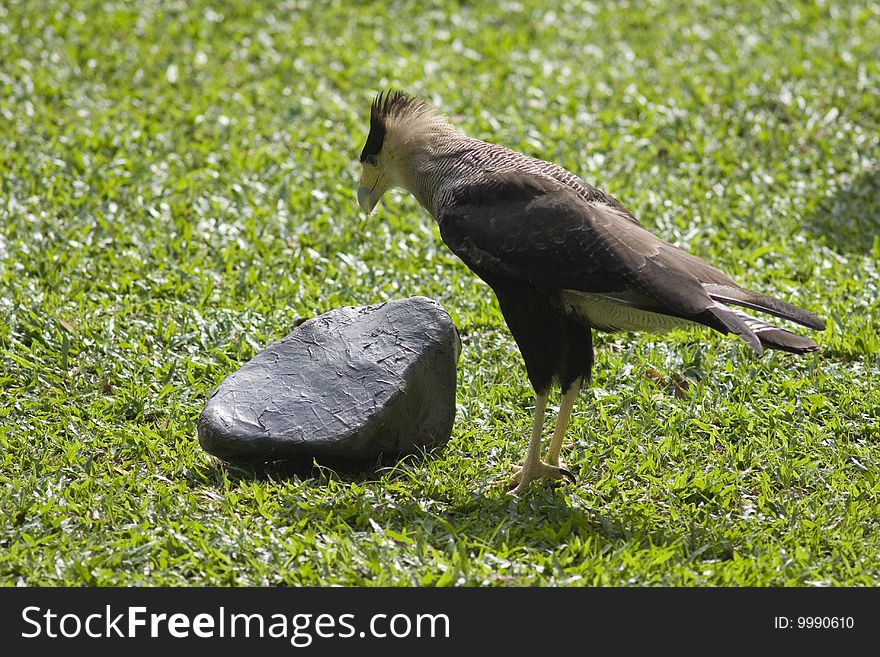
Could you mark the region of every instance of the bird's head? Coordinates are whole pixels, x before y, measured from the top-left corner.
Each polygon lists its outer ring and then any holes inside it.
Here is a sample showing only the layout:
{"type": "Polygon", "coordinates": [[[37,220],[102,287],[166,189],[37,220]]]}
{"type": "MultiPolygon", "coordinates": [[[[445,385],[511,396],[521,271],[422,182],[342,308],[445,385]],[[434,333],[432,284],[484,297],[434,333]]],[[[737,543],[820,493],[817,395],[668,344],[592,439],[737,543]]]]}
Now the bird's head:
{"type": "Polygon", "coordinates": [[[357,193],[358,203],[368,215],[386,191],[393,188],[403,188],[415,193],[412,182],[418,156],[429,146],[433,136],[454,129],[427,102],[400,91],[379,93],[371,105],[370,130],[360,157],[363,168],[357,193]]]}

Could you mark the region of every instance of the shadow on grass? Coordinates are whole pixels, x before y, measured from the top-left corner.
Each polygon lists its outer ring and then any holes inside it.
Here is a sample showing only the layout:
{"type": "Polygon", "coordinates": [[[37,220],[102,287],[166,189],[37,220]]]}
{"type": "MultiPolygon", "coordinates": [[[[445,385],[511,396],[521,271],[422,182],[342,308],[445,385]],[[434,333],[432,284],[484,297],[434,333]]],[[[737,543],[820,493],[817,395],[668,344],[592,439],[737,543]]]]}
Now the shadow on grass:
{"type": "Polygon", "coordinates": [[[880,241],[880,168],[860,175],[848,185],[821,202],[815,212],[805,220],[805,228],[823,240],[824,244],[838,252],[864,254],[871,253],[875,246],[875,241],[880,241]]]}
{"type": "MultiPolygon", "coordinates": [[[[536,481],[520,500],[505,494],[501,484],[474,481],[479,488],[468,499],[444,500],[442,495],[425,493],[430,502],[426,507],[424,500],[402,499],[376,518],[383,526],[399,532],[424,530],[432,534],[439,531],[497,548],[505,544],[523,543],[533,548],[543,546],[550,550],[572,534],[597,537],[603,542],[628,538],[632,533],[624,527],[631,522],[647,522],[647,520],[612,518],[572,506],[566,498],[572,489],[564,484],[547,485],[536,481]]],[[[437,458],[437,450],[431,453],[409,454],[401,457],[381,459],[369,462],[344,460],[253,462],[229,462],[213,459],[194,473],[192,485],[222,488],[224,481],[310,480],[319,486],[326,485],[331,481],[350,482],[375,481],[395,470],[408,480],[417,477],[426,460],[437,458]]],[[[357,505],[349,509],[336,507],[333,512],[343,517],[363,518],[363,509],[357,505]]],[[[315,512],[319,517],[326,509],[316,508],[315,512]]]]}
{"type": "Polygon", "coordinates": [[[207,464],[201,473],[204,477],[204,482],[216,484],[222,481],[222,472],[233,481],[247,480],[252,481],[268,480],[307,479],[330,481],[331,477],[341,481],[355,481],[360,482],[376,479],[383,471],[405,463],[416,465],[426,459],[437,458],[442,452],[442,446],[430,451],[413,454],[391,455],[371,460],[358,460],[338,458],[323,458],[319,461],[313,458],[291,459],[272,461],[225,461],[215,458],[207,464]]]}
{"type": "Polygon", "coordinates": [[[467,503],[451,507],[448,517],[466,527],[472,519],[481,519],[481,524],[492,529],[494,547],[512,540],[511,531],[515,534],[522,532],[522,538],[540,536],[544,538],[548,547],[558,546],[559,542],[569,540],[573,534],[600,537],[609,541],[625,538],[629,533],[622,519],[612,517],[589,509],[572,506],[567,499],[571,488],[566,484],[549,484],[536,481],[520,499],[512,498],[499,490],[489,495],[476,495],[467,503]]]}
{"type": "Polygon", "coordinates": [[[627,545],[630,550],[655,548],[659,546],[675,546],[687,555],[688,560],[700,561],[704,560],[725,561],[733,558],[733,548],[722,527],[697,522],[689,525],[686,531],[669,526],[667,522],[637,506],[627,507],[616,512],[589,509],[588,502],[582,507],[570,503],[578,498],[570,497],[571,488],[564,484],[556,486],[535,485],[519,501],[503,495],[476,497],[469,503],[450,508],[446,516],[459,533],[496,550],[516,545],[552,553],[578,539],[595,556],[627,545]]]}
{"type": "MultiPolygon", "coordinates": [[[[500,481],[474,481],[474,491],[466,498],[450,499],[426,481],[423,493],[388,501],[361,499],[339,506],[336,501],[316,502],[311,513],[317,522],[331,512],[354,531],[376,531],[371,519],[382,527],[403,534],[417,535],[439,546],[459,542],[502,553],[524,549],[551,553],[576,540],[591,546],[588,551],[604,553],[624,544],[648,548],[663,545],[679,545],[696,560],[726,560],[732,558],[732,548],[720,529],[695,523],[684,535],[636,505],[610,513],[600,498],[591,502],[602,511],[590,509],[592,494],[581,495],[569,484],[535,482],[520,500],[507,496],[500,481]]],[[[253,481],[307,479],[320,487],[332,482],[374,482],[389,475],[409,480],[406,486],[417,486],[426,460],[438,457],[436,451],[364,463],[348,461],[247,463],[229,463],[216,460],[204,465],[193,483],[200,486],[222,486],[224,480],[253,481]]],[[[302,513],[302,507],[296,507],[295,514],[302,513]]],[[[505,584],[501,576],[497,584],[505,584]]]]}

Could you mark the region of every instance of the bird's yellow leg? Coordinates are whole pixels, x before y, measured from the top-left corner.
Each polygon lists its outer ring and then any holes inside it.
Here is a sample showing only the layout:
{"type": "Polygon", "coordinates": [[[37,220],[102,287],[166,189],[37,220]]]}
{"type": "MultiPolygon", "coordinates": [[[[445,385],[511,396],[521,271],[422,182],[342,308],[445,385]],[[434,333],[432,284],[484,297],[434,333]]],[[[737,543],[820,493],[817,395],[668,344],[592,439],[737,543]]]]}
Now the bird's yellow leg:
{"type": "Polygon", "coordinates": [[[544,462],[540,458],[544,414],[548,398],[548,393],[538,394],[536,400],[536,405],[530,441],[524,464],[514,470],[509,494],[518,498],[526,489],[531,481],[539,478],[558,479],[565,477],[574,478],[569,472],[554,465],[544,462]]]}
{"type": "Polygon", "coordinates": [[[561,399],[559,411],[553,435],[549,446],[547,462],[563,470],[567,469],[565,465],[559,458],[560,453],[565,433],[570,420],[571,413],[581,387],[582,380],[579,377],[563,394],[561,399]]]}

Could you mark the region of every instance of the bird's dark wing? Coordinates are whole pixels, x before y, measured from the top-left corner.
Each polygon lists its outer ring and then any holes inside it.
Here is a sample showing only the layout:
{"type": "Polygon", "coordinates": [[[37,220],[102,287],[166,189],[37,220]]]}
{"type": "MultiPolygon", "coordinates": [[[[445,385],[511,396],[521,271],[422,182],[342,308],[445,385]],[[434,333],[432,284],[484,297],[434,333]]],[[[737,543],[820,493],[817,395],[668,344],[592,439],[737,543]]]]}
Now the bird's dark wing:
{"type": "Polygon", "coordinates": [[[611,206],[586,202],[570,190],[554,181],[536,176],[512,173],[495,176],[482,182],[459,189],[437,218],[444,242],[476,272],[519,279],[551,288],[596,292],[639,291],[673,313],[688,316],[701,314],[712,302],[702,287],[703,282],[736,286],[734,282],[718,270],[658,238],[611,206]]]}
{"type": "Polygon", "coordinates": [[[703,285],[729,292],[732,299],[744,291],[731,278],[696,257],[663,241],[610,205],[587,202],[558,182],[529,174],[509,173],[495,175],[476,184],[462,185],[453,192],[437,218],[443,240],[471,269],[484,278],[499,277],[518,279],[547,288],[624,296],[629,304],[635,303],[641,310],[692,320],[738,335],[760,352],[760,341],[741,314],[716,301],[703,285]]]}

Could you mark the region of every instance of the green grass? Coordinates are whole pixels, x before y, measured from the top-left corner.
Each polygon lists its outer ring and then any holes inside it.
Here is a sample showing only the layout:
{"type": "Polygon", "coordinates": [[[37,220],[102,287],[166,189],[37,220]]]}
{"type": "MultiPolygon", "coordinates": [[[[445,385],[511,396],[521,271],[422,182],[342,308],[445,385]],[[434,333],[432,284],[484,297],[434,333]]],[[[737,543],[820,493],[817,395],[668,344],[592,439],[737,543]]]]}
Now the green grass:
{"type": "Polygon", "coordinates": [[[0,4],[0,523],[0,584],[275,585],[876,585],[880,579],[880,124],[880,6],[875,2],[645,2],[547,5],[533,0],[501,3],[254,3],[247,12],[228,2],[19,2],[0,4]],[[577,405],[564,455],[580,485],[534,486],[519,503],[504,496],[502,484],[524,453],[533,401],[522,363],[489,290],[444,248],[431,218],[404,194],[391,194],[369,219],[360,214],[354,195],[372,95],[391,85],[427,96],[469,133],[558,162],[618,197],[657,233],[720,266],[744,284],[803,305],[828,319],[820,355],[800,358],[774,352],[757,359],[737,341],[706,331],[599,337],[594,383],[577,405]],[[211,458],[198,447],[194,422],[213,387],[266,344],[288,333],[301,316],[418,294],[434,297],[447,308],[462,333],[457,419],[451,442],[442,453],[390,463],[363,475],[230,466],[211,458]]]}

